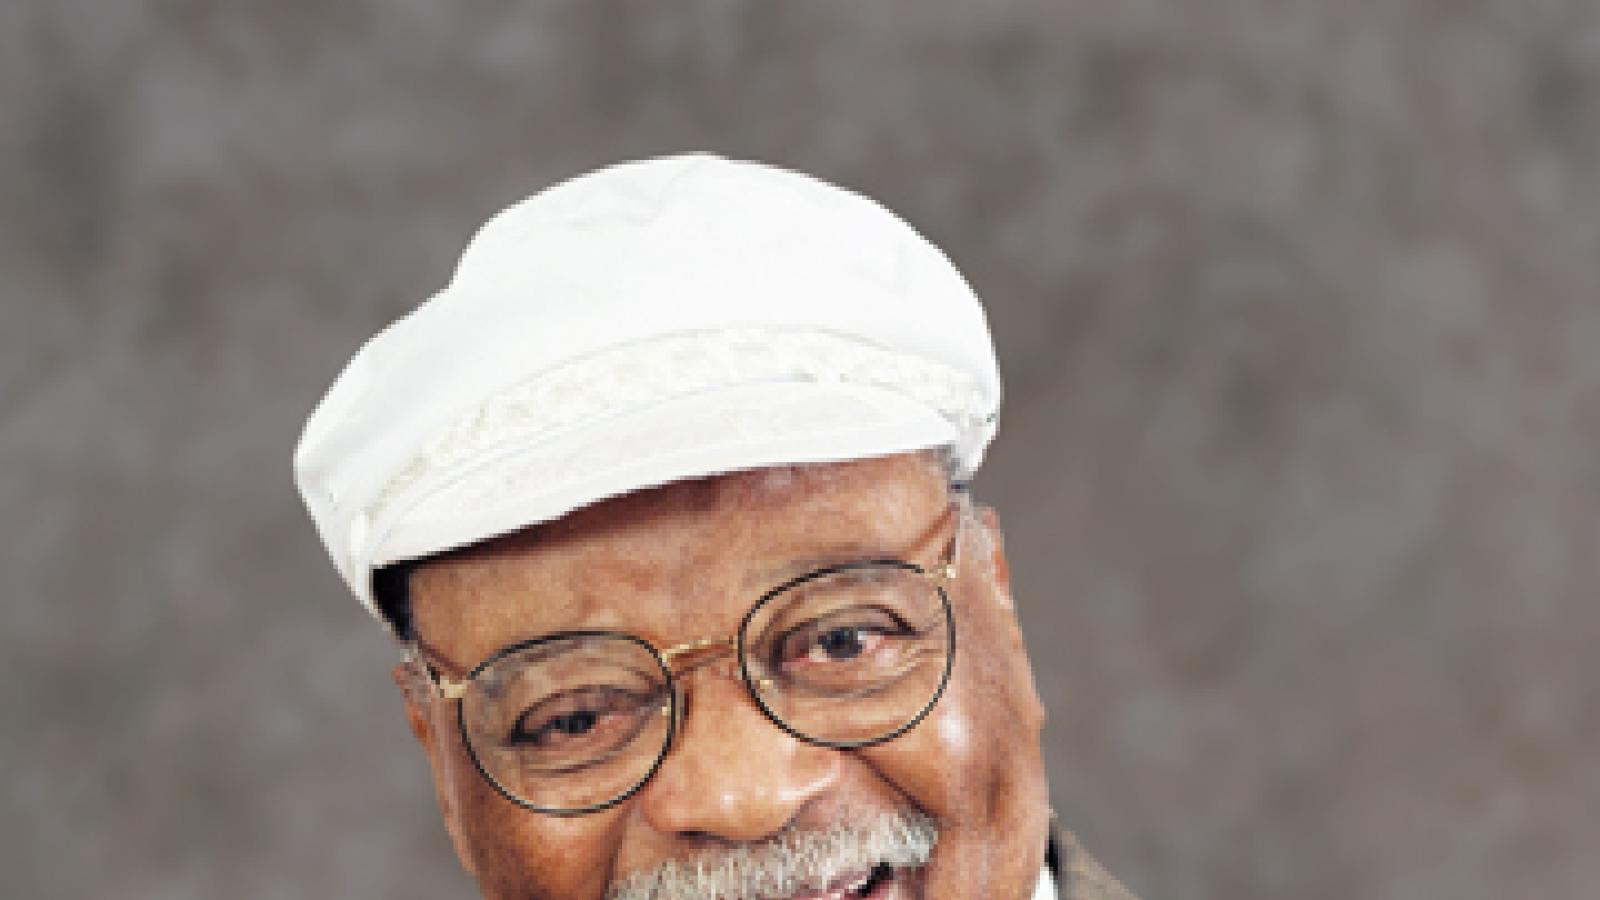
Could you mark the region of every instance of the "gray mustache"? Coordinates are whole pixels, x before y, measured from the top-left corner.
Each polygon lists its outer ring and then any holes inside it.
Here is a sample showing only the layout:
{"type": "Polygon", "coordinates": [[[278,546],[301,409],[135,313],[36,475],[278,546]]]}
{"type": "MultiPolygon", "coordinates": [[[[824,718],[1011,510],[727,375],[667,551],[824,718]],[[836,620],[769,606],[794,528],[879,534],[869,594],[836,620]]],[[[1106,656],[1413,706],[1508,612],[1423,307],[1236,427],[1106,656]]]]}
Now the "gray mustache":
{"type": "Polygon", "coordinates": [[[931,818],[915,810],[885,814],[863,821],[840,822],[823,828],[788,829],[762,842],[702,853],[684,859],[672,860],[621,879],[607,892],[607,900],[735,900],[785,897],[804,890],[821,890],[838,879],[868,871],[875,866],[911,867],[925,865],[937,840],[937,827],[931,818]]]}

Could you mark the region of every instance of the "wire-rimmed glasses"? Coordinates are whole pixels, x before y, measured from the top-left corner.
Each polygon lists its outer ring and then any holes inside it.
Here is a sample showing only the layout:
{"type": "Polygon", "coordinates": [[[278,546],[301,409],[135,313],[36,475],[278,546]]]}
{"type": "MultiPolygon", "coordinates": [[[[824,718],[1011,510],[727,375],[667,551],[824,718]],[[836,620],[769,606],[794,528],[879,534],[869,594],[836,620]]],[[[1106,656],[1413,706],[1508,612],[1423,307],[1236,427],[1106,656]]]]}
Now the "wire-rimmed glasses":
{"type": "MultiPolygon", "coordinates": [[[[448,679],[431,664],[422,663],[441,698],[459,700],[458,723],[463,742],[483,777],[509,800],[533,811],[556,815],[577,815],[611,807],[640,789],[661,765],[671,747],[682,715],[680,676],[722,654],[736,653],[740,675],[757,707],[778,727],[804,742],[843,750],[870,746],[896,738],[923,720],[943,693],[953,664],[955,634],[946,584],[953,575],[960,528],[933,570],[899,559],[869,559],[824,567],[788,580],[764,593],[747,613],[735,635],[659,649],[637,636],[613,631],[567,631],[542,636],[497,650],[461,680],[448,679]]],[[[420,642],[412,644],[413,658],[421,662],[420,642]]]]}

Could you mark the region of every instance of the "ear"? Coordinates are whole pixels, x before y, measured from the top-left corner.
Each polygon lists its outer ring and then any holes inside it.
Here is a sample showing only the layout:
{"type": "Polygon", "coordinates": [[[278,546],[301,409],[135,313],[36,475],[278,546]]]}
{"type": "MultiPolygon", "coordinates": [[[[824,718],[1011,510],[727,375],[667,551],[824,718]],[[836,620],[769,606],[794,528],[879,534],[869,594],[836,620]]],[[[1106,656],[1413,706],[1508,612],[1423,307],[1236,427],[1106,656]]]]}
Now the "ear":
{"type": "Polygon", "coordinates": [[[982,546],[985,552],[987,568],[997,590],[997,596],[1006,608],[1013,608],[1009,563],[1005,553],[1003,537],[998,512],[992,507],[985,506],[977,509],[977,515],[983,530],[984,539],[982,546]]]}
{"type": "Polygon", "coordinates": [[[476,877],[475,867],[464,839],[459,807],[456,798],[458,764],[453,745],[453,730],[449,725],[449,706],[438,699],[426,677],[411,664],[402,661],[392,671],[392,679],[402,692],[410,728],[427,756],[443,821],[459,860],[466,871],[476,877]]]}

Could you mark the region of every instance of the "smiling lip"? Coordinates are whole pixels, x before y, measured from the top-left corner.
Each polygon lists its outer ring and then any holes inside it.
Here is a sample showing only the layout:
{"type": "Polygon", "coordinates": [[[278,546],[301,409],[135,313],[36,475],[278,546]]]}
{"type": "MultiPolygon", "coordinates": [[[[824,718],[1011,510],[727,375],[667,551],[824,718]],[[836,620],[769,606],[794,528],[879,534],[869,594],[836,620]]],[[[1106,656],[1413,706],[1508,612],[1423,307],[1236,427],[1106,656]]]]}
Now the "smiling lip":
{"type": "Polygon", "coordinates": [[[803,891],[787,896],[782,900],[856,900],[860,898],[887,898],[899,880],[902,870],[883,867],[884,871],[875,868],[837,878],[822,890],[803,891]],[[858,893],[861,889],[872,884],[870,892],[864,895],[858,893]]]}

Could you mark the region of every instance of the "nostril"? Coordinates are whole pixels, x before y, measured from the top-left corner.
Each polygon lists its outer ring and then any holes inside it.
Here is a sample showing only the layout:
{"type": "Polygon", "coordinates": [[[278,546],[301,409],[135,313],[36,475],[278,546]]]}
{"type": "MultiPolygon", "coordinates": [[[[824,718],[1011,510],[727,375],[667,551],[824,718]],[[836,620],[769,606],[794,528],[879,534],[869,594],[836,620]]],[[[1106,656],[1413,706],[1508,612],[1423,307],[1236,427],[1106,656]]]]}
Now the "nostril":
{"type": "Polygon", "coordinates": [[[728,850],[738,847],[742,842],[732,840],[709,831],[701,830],[688,830],[677,833],[675,837],[693,851],[701,851],[728,850]]]}

